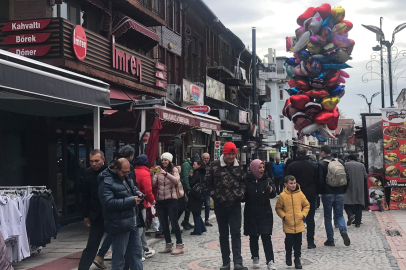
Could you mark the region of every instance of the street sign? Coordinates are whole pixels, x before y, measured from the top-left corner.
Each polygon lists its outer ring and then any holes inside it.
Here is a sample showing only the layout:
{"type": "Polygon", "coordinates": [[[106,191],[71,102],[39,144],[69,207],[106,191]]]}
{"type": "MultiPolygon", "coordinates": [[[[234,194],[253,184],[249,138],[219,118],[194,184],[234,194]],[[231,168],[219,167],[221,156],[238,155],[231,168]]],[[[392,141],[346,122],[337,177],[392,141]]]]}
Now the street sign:
{"type": "Polygon", "coordinates": [[[219,137],[232,138],[234,134],[234,131],[220,131],[219,136],[219,137]]]}
{"type": "Polygon", "coordinates": [[[281,147],[280,150],[280,152],[287,152],[287,147],[281,147]]]}

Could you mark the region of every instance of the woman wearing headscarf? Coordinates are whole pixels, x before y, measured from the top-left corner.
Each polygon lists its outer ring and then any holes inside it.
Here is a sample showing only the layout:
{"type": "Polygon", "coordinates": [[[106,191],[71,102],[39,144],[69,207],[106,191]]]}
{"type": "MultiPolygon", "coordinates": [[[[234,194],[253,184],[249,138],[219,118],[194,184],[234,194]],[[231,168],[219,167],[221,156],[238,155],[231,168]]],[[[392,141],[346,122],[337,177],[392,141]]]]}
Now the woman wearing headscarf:
{"type": "Polygon", "coordinates": [[[247,175],[246,180],[245,204],[244,213],[244,235],[249,235],[250,239],[250,248],[252,256],[254,268],[259,268],[259,243],[258,245],[259,236],[261,236],[265,254],[268,269],[276,270],[274,263],[274,256],[271,237],[273,225],[273,215],[270,198],[276,198],[276,188],[273,182],[265,171],[265,163],[258,159],[254,159],[250,165],[250,171],[247,175]]]}
{"type": "Polygon", "coordinates": [[[180,178],[177,168],[172,163],[173,155],[168,152],[162,154],[161,158],[162,166],[158,168],[161,170],[153,176],[152,183],[153,186],[157,184],[158,188],[157,196],[155,198],[157,202],[156,206],[158,214],[162,227],[166,242],[166,246],[164,250],[159,253],[171,253],[174,255],[183,254],[183,246],[180,228],[178,222],[178,203],[177,203],[180,178]],[[170,222],[176,237],[176,248],[173,250],[170,231],[169,228],[169,220],[170,222]]]}
{"type": "Polygon", "coordinates": [[[206,173],[206,169],[202,165],[202,161],[196,160],[193,164],[193,172],[189,178],[189,182],[191,190],[189,193],[188,209],[192,212],[195,226],[194,231],[189,234],[194,235],[200,235],[207,231],[205,224],[202,219],[201,214],[203,202],[203,194],[201,190],[204,179],[206,173]],[[200,188],[200,192],[196,191],[200,188]]]}

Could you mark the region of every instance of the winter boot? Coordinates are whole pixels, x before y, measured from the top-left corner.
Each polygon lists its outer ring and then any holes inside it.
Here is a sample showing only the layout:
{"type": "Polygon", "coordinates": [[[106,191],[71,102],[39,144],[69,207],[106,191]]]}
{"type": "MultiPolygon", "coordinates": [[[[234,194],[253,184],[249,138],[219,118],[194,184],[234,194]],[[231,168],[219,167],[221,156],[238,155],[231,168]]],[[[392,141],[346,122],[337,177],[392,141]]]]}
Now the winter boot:
{"type": "Polygon", "coordinates": [[[166,248],[165,246],[164,250],[163,250],[158,253],[171,253],[173,250],[173,244],[171,243],[166,243],[166,248]]]}
{"type": "Polygon", "coordinates": [[[171,254],[173,255],[177,255],[182,254],[184,253],[183,249],[184,245],[182,244],[176,244],[176,248],[173,250],[171,254]]]}
{"type": "Polygon", "coordinates": [[[302,267],[301,263],[300,258],[295,258],[294,262],[295,266],[295,269],[302,269],[302,267]]]}

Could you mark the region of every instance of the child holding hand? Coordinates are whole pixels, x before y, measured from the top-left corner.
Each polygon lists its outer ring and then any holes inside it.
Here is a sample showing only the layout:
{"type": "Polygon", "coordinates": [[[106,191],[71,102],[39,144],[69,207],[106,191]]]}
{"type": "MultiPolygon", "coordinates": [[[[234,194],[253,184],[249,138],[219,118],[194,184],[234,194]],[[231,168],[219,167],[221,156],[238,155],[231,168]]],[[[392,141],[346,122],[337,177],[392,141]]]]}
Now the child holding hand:
{"type": "Polygon", "coordinates": [[[278,215],[283,221],[283,229],[286,235],[285,241],[286,259],[286,264],[291,267],[292,263],[292,248],[293,246],[295,259],[294,261],[296,269],[302,269],[300,258],[301,256],[302,234],[305,230],[303,219],[306,217],[310,209],[310,204],[300,189],[299,183],[298,185],[294,176],[289,175],[284,178],[284,184],[285,188],[278,198],[275,209],[278,215]]]}

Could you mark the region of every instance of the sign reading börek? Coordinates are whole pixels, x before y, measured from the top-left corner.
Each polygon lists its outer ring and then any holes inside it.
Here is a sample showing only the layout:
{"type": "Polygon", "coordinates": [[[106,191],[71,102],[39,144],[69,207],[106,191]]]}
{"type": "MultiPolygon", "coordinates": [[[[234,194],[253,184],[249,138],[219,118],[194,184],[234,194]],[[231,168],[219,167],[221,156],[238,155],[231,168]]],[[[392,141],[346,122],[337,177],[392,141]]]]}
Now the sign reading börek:
{"type": "Polygon", "coordinates": [[[10,35],[4,38],[2,42],[3,45],[20,44],[42,43],[44,43],[51,35],[51,33],[35,33],[33,34],[26,34],[10,35]]]}

